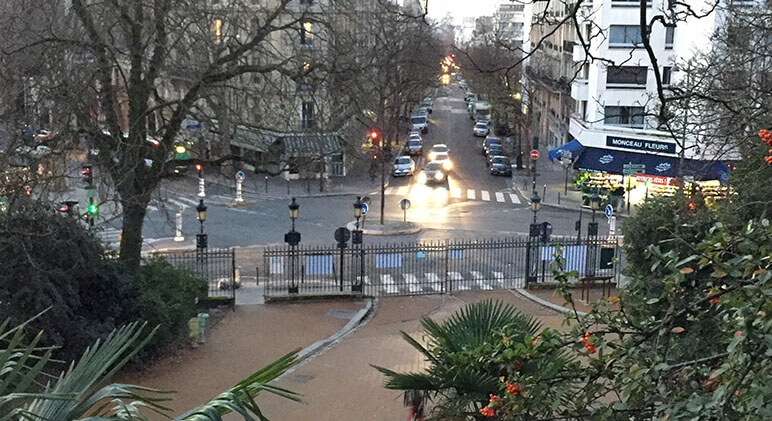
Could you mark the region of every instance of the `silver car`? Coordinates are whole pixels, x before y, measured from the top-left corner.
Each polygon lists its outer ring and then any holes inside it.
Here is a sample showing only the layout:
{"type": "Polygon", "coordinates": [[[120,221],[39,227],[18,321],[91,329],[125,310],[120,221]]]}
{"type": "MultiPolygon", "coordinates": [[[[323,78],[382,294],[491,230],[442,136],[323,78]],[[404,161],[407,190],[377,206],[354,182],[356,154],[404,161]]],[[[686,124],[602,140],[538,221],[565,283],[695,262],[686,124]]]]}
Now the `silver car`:
{"type": "Polygon", "coordinates": [[[446,174],[443,168],[442,163],[438,162],[428,162],[425,166],[423,171],[419,175],[419,183],[423,184],[436,183],[441,183],[446,181],[446,174]]]}
{"type": "Polygon", "coordinates": [[[487,124],[483,122],[477,122],[474,127],[474,135],[478,137],[484,137],[488,135],[489,133],[489,129],[487,124]]]}
{"type": "Polygon", "coordinates": [[[414,172],[415,168],[415,164],[411,158],[407,156],[400,156],[395,159],[392,170],[392,175],[397,177],[402,176],[412,176],[414,172]]]}

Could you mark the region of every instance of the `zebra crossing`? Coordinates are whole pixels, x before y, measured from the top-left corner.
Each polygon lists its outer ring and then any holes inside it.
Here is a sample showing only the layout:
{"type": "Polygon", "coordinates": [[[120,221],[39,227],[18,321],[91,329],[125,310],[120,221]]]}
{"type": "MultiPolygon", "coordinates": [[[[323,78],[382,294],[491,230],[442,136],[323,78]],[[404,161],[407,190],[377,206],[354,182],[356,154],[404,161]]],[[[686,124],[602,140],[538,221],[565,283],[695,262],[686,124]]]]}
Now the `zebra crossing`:
{"type": "MultiPolygon", "coordinates": [[[[463,200],[465,196],[466,200],[475,201],[506,203],[518,204],[522,203],[516,193],[512,193],[497,191],[493,192],[486,190],[465,189],[457,188],[452,188],[449,190],[443,187],[437,187],[433,189],[432,196],[437,197],[437,195],[444,196],[448,198],[463,200]]],[[[407,196],[410,192],[410,186],[394,186],[386,188],[385,195],[407,196]]]]}
{"type": "Polygon", "coordinates": [[[506,279],[504,272],[494,272],[487,273],[480,271],[469,271],[468,273],[454,272],[447,272],[447,281],[437,273],[427,273],[421,274],[407,273],[398,275],[384,274],[373,276],[368,275],[364,276],[363,283],[373,294],[382,296],[389,295],[402,295],[433,294],[451,291],[468,291],[475,290],[490,291],[496,289],[516,289],[525,287],[525,279],[506,279]]]}
{"type": "MultiPolygon", "coordinates": [[[[181,210],[184,213],[187,208],[195,209],[199,202],[198,197],[175,196],[166,198],[163,200],[154,199],[147,207],[148,212],[176,212],[181,210]]],[[[207,206],[213,205],[218,206],[222,206],[233,203],[234,199],[230,197],[214,195],[215,196],[205,196],[204,201],[207,206]]]]}

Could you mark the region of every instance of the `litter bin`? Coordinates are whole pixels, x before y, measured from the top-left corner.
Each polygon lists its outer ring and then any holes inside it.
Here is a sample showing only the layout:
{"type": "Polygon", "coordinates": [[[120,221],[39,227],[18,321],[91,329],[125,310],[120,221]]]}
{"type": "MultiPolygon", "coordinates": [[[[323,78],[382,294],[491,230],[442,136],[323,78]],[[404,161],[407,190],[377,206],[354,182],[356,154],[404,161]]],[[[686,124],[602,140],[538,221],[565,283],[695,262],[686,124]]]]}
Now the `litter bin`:
{"type": "Polygon", "coordinates": [[[197,317],[198,329],[198,343],[205,343],[206,322],[208,317],[209,317],[208,313],[199,313],[197,317]]]}
{"type": "Polygon", "coordinates": [[[198,348],[199,332],[199,322],[197,318],[192,318],[188,320],[189,338],[191,342],[191,346],[194,348],[198,348]]]}

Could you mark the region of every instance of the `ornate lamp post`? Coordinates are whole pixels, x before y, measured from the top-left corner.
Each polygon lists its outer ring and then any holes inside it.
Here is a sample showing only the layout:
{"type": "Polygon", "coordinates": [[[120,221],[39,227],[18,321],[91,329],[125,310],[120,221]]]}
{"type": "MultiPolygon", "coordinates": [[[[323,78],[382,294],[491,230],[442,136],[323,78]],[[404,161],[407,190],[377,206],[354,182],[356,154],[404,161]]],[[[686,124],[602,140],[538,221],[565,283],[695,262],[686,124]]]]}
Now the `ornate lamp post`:
{"type": "Polygon", "coordinates": [[[197,249],[200,253],[208,247],[208,240],[207,236],[204,232],[204,223],[206,219],[207,206],[204,204],[204,200],[200,199],[199,203],[196,207],[197,214],[197,218],[200,223],[200,233],[196,237],[197,241],[196,242],[197,249]]]}
{"type": "Polygon", "coordinates": [[[540,205],[541,199],[536,191],[534,191],[531,200],[531,209],[533,213],[533,224],[536,225],[537,221],[537,214],[540,208],[540,205]]]}
{"type": "Polygon", "coordinates": [[[359,222],[362,217],[362,215],[364,204],[361,199],[361,197],[357,197],[357,201],[353,204],[354,214],[356,220],[355,227],[356,227],[352,234],[352,245],[359,248],[360,272],[359,281],[352,284],[352,292],[362,292],[365,273],[364,253],[363,242],[363,231],[359,229],[359,222]]]}
{"type": "Polygon", "coordinates": [[[540,225],[537,222],[537,215],[540,208],[541,199],[535,190],[531,199],[531,209],[533,213],[533,223],[530,224],[529,233],[526,250],[526,285],[537,282],[538,262],[537,255],[538,247],[534,247],[532,243],[537,240],[541,233],[540,225]]]}
{"type": "Polygon", "coordinates": [[[299,205],[293,196],[291,203],[288,205],[290,218],[292,224],[291,229],[285,236],[285,241],[288,245],[290,250],[291,280],[291,284],[288,288],[288,293],[298,293],[298,286],[295,278],[295,274],[297,263],[296,248],[301,240],[301,234],[295,230],[295,224],[299,214],[299,205]]]}
{"type": "Polygon", "coordinates": [[[594,276],[595,274],[597,248],[598,228],[598,224],[595,220],[595,214],[601,205],[601,198],[597,191],[590,196],[590,206],[592,210],[592,219],[588,226],[588,248],[587,255],[586,274],[589,276],[594,276]]]}

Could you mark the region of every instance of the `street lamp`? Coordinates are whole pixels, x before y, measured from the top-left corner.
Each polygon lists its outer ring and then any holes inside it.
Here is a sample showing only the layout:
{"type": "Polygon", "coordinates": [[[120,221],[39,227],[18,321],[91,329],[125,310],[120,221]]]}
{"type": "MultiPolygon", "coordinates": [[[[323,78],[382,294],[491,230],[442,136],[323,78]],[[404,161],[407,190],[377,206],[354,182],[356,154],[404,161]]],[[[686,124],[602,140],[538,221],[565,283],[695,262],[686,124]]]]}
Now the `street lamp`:
{"type": "Polygon", "coordinates": [[[207,236],[204,232],[204,223],[206,219],[207,206],[204,203],[203,199],[200,199],[199,204],[196,206],[197,218],[200,223],[200,233],[196,235],[197,243],[197,250],[202,251],[207,248],[208,245],[207,236]]]}
{"type": "Polygon", "coordinates": [[[356,228],[358,231],[359,227],[359,221],[362,216],[363,206],[363,204],[361,200],[361,196],[358,196],[356,201],[353,206],[354,206],[354,215],[356,219],[356,228]]]}
{"type": "Polygon", "coordinates": [[[293,197],[290,204],[288,205],[290,218],[292,223],[291,230],[285,234],[285,242],[289,245],[291,272],[291,284],[288,288],[288,293],[298,293],[298,287],[295,278],[295,271],[297,258],[296,253],[296,248],[301,240],[301,234],[295,230],[295,223],[299,215],[299,205],[296,201],[296,198],[293,197]]]}
{"type": "Polygon", "coordinates": [[[362,292],[365,273],[363,238],[363,232],[359,228],[359,222],[363,212],[364,204],[359,196],[353,206],[354,210],[354,215],[356,219],[355,227],[356,227],[352,234],[352,245],[359,247],[360,267],[360,275],[359,282],[352,283],[352,292],[362,292]]]}
{"type": "Polygon", "coordinates": [[[592,222],[595,222],[595,212],[600,209],[601,198],[597,191],[591,195],[590,200],[590,206],[592,210],[592,222]]]}
{"type": "Polygon", "coordinates": [[[540,205],[541,199],[536,191],[534,191],[531,200],[531,209],[533,213],[533,224],[536,224],[537,220],[537,214],[540,208],[540,205]]]}

